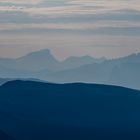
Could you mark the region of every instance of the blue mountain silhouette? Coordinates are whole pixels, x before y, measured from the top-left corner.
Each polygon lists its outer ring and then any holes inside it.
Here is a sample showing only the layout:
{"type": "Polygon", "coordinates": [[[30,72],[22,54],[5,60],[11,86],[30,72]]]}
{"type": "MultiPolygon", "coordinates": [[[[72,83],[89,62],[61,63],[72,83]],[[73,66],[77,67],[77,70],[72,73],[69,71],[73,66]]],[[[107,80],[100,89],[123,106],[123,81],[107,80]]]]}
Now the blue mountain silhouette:
{"type": "Polygon", "coordinates": [[[8,68],[12,70],[16,70],[29,71],[38,71],[42,70],[49,71],[56,71],[65,69],[74,68],[78,67],[82,65],[89,64],[100,61],[104,61],[104,58],[98,59],[93,58],[89,56],[77,57],[71,57],[67,59],[62,62],[59,62],[51,53],[48,49],[43,49],[45,50],[35,51],[37,52],[32,52],[22,57],[15,59],[7,59],[1,58],[0,61],[0,66],[3,67],[8,68]]]}
{"type": "Polygon", "coordinates": [[[139,132],[140,128],[140,93],[139,91],[121,87],[91,84],[76,83],[72,84],[53,84],[37,82],[25,81],[16,80],[16,81],[7,82],[7,83],[0,87],[0,129],[10,136],[16,140],[39,140],[37,139],[46,140],[88,140],[101,140],[105,139],[110,140],[125,140],[123,139],[132,140],[139,140],[140,136],[139,132]]]}
{"type": "Polygon", "coordinates": [[[15,140],[12,138],[8,135],[2,131],[0,131],[0,139],[3,140],[15,140]]]}
{"type": "Polygon", "coordinates": [[[50,81],[50,82],[61,83],[85,82],[88,83],[109,84],[114,85],[123,86],[136,89],[140,89],[140,76],[139,78],[140,70],[140,54],[133,54],[125,57],[108,60],[104,58],[101,58],[97,59],[89,56],[77,57],[70,57],[63,61],[58,61],[51,53],[47,48],[46,50],[42,50],[35,52],[30,53],[22,57],[15,59],[0,59],[0,78],[14,78],[12,79],[19,78],[32,78],[50,81]]]}

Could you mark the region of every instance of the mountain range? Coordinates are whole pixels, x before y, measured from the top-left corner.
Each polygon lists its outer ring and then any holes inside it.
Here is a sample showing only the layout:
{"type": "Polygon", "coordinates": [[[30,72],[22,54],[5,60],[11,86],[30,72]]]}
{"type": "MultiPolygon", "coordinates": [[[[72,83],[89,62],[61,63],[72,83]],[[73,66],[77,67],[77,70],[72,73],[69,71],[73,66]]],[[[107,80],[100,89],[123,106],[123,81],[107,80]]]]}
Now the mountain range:
{"type": "Polygon", "coordinates": [[[140,70],[140,54],[133,54],[125,57],[113,59],[98,58],[94,58],[90,56],[76,57],[72,57],[72,56],[63,61],[58,61],[51,53],[47,48],[46,50],[42,50],[35,52],[30,53],[26,55],[16,59],[7,59],[1,58],[0,61],[0,77],[3,78],[14,78],[12,79],[21,78],[32,78],[44,80],[51,82],[60,83],[71,83],[76,82],[93,83],[106,84],[117,85],[136,89],[140,89],[140,76],[139,78],[140,70]]]}
{"type": "Polygon", "coordinates": [[[68,84],[55,84],[39,82],[27,81],[16,80],[5,83],[0,88],[0,140],[7,140],[50,140],[101,140],[105,139],[110,140],[125,140],[123,139],[132,140],[140,140],[140,135],[139,131],[140,129],[140,92],[136,90],[115,86],[100,85],[94,84],[84,84],[80,83],[68,84]]]}

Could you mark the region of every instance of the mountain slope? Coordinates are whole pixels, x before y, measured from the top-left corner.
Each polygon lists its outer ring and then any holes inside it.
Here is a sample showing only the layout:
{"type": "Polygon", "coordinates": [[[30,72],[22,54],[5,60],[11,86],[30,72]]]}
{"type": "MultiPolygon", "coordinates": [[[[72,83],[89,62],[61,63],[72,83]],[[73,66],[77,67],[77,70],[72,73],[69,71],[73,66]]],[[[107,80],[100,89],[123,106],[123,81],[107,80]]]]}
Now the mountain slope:
{"type": "Polygon", "coordinates": [[[49,71],[55,71],[62,70],[66,69],[80,67],[78,66],[89,64],[96,62],[100,62],[104,61],[104,58],[98,59],[93,58],[89,56],[77,57],[71,57],[61,62],[60,62],[57,60],[55,58],[48,49],[43,49],[45,50],[42,50],[30,53],[22,57],[15,59],[7,59],[1,58],[0,61],[0,65],[7,68],[11,69],[26,71],[32,72],[30,71],[36,72],[44,70],[49,71]]]}
{"type": "Polygon", "coordinates": [[[32,78],[50,81],[51,82],[63,83],[70,82],[83,82],[92,83],[107,84],[123,86],[135,89],[140,89],[140,61],[139,63],[140,58],[140,54],[133,54],[125,57],[109,60],[107,60],[103,58],[96,59],[92,57],[88,56],[78,57],[71,57],[61,62],[55,59],[54,57],[49,50],[46,49],[28,54],[27,55],[20,58],[14,59],[0,59],[0,77],[3,78],[32,78]]]}
{"type": "Polygon", "coordinates": [[[47,75],[46,78],[47,79],[50,81],[57,82],[63,82],[61,83],[70,82],[83,82],[92,83],[107,84],[111,84],[116,85],[123,86],[135,89],[140,89],[140,75],[139,77],[140,71],[140,61],[139,63],[140,54],[131,55],[126,57],[112,60],[107,60],[100,63],[95,63],[82,66],[81,66],[77,68],[61,71],[60,71],[53,73],[47,75]]]}
{"type": "Polygon", "coordinates": [[[59,63],[53,56],[48,49],[44,49],[46,50],[42,50],[35,52],[30,53],[22,57],[15,59],[0,59],[0,65],[7,68],[12,69],[14,69],[18,71],[38,71],[46,68],[50,69],[54,69],[58,62],[59,63]]]}
{"type": "Polygon", "coordinates": [[[33,71],[37,71],[45,69],[52,70],[52,71],[56,68],[59,63],[54,57],[48,49],[44,49],[46,50],[42,50],[35,52],[30,53],[20,58],[16,59],[16,61],[20,69],[23,69],[33,71]]]}
{"type": "Polygon", "coordinates": [[[13,140],[11,137],[4,133],[5,132],[0,131],[0,139],[3,140],[13,140]]]}
{"type": "Polygon", "coordinates": [[[0,124],[0,129],[4,131],[15,139],[24,140],[39,140],[37,139],[46,140],[56,140],[61,139],[66,140],[101,140],[105,139],[112,140],[125,140],[123,139],[132,140],[139,140],[140,138],[139,129],[140,131],[140,92],[138,91],[120,87],[100,85],[90,84],[74,83],[76,84],[49,84],[37,82],[12,81],[7,83],[0,87],[0,124]]]}
{"type": "Polygon", "coordinates": [[[94,63],[100,63],[105,61],[107,59],[103,58],[93,58],[93,57],[86,55],[88,56],[76,57],[72,56],[68,58],[61,63],[61,69],[59,70],[65,70],[77,68],[81,66],[82,66],[94,63]]]}

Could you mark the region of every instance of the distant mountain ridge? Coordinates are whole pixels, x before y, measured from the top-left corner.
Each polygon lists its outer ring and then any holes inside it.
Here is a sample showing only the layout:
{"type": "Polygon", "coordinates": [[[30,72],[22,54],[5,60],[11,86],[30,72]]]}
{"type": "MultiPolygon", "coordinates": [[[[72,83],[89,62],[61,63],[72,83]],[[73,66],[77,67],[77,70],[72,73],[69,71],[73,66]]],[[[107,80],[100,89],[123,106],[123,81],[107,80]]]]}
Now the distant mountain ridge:
{"type": "Polygon", "coordinates": [[[72,56],[68,58],[64,61],[63,60],[62,65],[65,65],[63,67],[65,68],[62,70],[68,69],[77,68],[81,66],[90,64],[95,63],[100,63],[106,60],[107,59],[103,57],[98,59],[96,58],[94,58],[90,56],[86,55],[87,56],[77,57],[72,56]]]}
{"type": "Polygon", "coordinates": [[[59,61],[51,54],[50,50],[46,49],[35,52],[32,52],[26,55],[16,59],[7,59],[1,58],[0,61],[0,65],[5,67],[15,69],[28,71],[32,71],[47,70],[48,68],[48,71],[56,71],[66,69],[79,67],[79,66],[96,62],[104,61],[103,58],[99,59],[95,59],[95,58],[89,56],[77,57],[71,57],[63,61],[59,61]]]}
{"type": "Polygon", "coordinates": [[[95,63],[82,66],[78,68],[61,71],[48,75],[48,80],[65,83],[66,82],[77,82],[95,83],[106,84],[117,85],[132,88],[136,89],[140,89],[140,76],[139,78],[140,70],[140,62],[138,61],[140,56],[140,54],[136,55],[128,56],[129,59],[127,61],[127,57],[122,58],[120,59],[108,60],[101,63],[95,63]],[[132,56],[132,60],[131,58],[132,56]]]}
{"type": "Polygon", "coordinates": [[[122,86],[136,89],[140,89],[140,53],[136,54],[133,54],[125,57],[108,60],[104,58],[94,58],[90,56],[74,57],[70,57],[63,61],[58,61],[51,53],[47,48],[46,50],[42,50],[35,52],[30,53],[22,57],[15,59],[0,59],[0,78],[11,78],[15,79],[20,78],[33,78],[37,79],[46,80],[50,82],[63,83],[83,82],[90,83],[109,84],[122,86]]]}

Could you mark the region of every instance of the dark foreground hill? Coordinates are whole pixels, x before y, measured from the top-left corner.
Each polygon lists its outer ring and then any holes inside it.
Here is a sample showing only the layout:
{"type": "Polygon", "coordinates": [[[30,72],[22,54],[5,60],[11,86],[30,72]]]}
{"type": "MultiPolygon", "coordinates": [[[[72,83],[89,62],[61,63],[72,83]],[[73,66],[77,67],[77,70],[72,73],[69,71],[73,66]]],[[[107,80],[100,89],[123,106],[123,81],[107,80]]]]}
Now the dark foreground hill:
{"type": "Polygon", "coordinates": [[[0,140],[13,140],[11,137],[2,131],[0,131],[0,140]]]}
{"type": "Polygon", "coordinates": [[[79,83],[75,84],[49,84],[37,82],[17,81],[13,81],[7,83],[0,87],[0,140],[3,140],[4,134],[8,134],[5,140],[10,140],[11,136],[15,140],[126,140],[140,140],[140,92],[135,90],[128,89],[120,87],[100,85],[88,84],[83,84],[79,83]]]}

